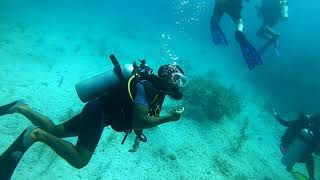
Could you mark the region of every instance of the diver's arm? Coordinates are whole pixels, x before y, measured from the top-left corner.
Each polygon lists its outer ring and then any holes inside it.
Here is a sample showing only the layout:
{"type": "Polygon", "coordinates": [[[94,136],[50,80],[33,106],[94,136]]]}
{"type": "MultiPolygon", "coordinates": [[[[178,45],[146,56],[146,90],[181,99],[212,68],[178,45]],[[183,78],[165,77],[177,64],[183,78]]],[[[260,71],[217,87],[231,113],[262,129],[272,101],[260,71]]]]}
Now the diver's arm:
{"type": "Polygon", "coordinates": [[[156,117],[152,116],[148,116],[148,108],[144,106],[139,104],[135,104],[134,107],[133,118],[132,125],[134,129],[140,129],[151,128],[161,124],[166,123],[172,121],[176,121],[180,119],[181,117],[181,113],[177,112],[173,112],[168,115],[164,116],[156,117]]]}
{"type": "Polygon", "coordinates": [[[277,115],[275,115],[276,120],[282,125],[286,127],[292,127],[292,124],[290,124],[294,121],[290,121],[284,120],[284,119],[277,115]]]}
{"type": "Polygon", "coordinates": [[[273,109],[274,115],[277,121],[282,125],[286,127],[295,127],[300,125],[301,124],[301,120],[289,121],[285,120],[279,116],[277,112],[276,113],[275,109],[273,109]]]}

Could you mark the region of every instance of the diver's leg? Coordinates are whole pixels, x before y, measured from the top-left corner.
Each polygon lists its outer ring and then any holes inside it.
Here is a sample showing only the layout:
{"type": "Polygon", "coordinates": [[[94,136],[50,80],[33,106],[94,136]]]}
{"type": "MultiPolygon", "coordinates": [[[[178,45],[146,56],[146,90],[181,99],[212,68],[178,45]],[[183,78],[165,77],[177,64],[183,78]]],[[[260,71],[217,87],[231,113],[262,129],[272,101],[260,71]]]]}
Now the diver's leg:
{"type": "Polygon", "coordinates": [[[231,18],[233,21],[235,25],[236,31],[238,31],[243,32],[244,28],[242,16],[242,6],[240,1],[238,2],[230,7],[230,8],[227,12],[227,13],[231,18]]]}
{"type": "Polygon", "coordinates": [[[309,179],[312,180],[316,179],[315,178],[314,169],[314,160],[312,156],[310,155],[307,159],[305,163],[306,163],[306,167],[309,175],[309,179]]]}
{"type": "Polygon", "coordinates": [[[224,13],[223,8],[221,4],[217,4],[216,2],[216,5],[215,5],[213,14],[211,18],[211,24],[214,25],[219,25],[219,24],[224,13]]]}
{"type": "Polygon", "coordinates": [[[31,132],[29,137],[31,142],[42,142],[49,146],[53,150],[60,156],[64,159],[72,166],[79,169],[83,167],[88,164],[93,153],[89,150],[85,148],[80,146],[76,146],[69,142],[65,140],[59,138],[39,128],[31,132]]]}
{"type": "Polygon", "coordinates": [[[276,33],[270,26],[266,25],[265,28],[265,32],[271,35],[276,35],[276,33]]]}
{"type": "Polygon", "coordinates": [[[24,104],[24,105],[17,107],[17,108],[16,112],[19,113],[23,115],[31,121],[31,123],[35,125],[40,127],[42,129],[46,131],[50,132],[50,130],[54,128],[55,125],[54,124],[49,118],[31,109],[28,105],[24,104]]]}
{"type": "MultiPolygon", "coordinates": [[[[39,127],[47,132],[51,133],[51,134],[60,138],[68,137],[77,135],[76,134],[76,133],[68,131],[65,129],[64,124],[56,125],[54,124],[52,120],[51,120],[47,117],[46,116],[31,109],[27,104],[22,104],[24,105],[19,106],[16,108],[16,112],[21,114],[23,115],[30,120],[32,124],[39,127]]],[[[72,118],[71,120],[75,119],[76,118],[72,118]]]]}
{"type": "Polygon", "coordinates": [[[74,133],[78,135],[78,140],[76,146],[67,141],[63,140],[40,128],[33,131],[30,135],[31,140],[34,142],[42,142],[46,144],[50,147],[59,155],[63,158],[71,165],[77,168],[81,168],[88,164],[95,149],[99,141],[104,128],[104,120],[103,104],[98,101],[89,101],[84,108],[80,114],[76,116],[62,124],[57,126],[63,128],[65,132],[74,133]]]}
{"type": "Polygon", "coordinates": [[[242,18],[235,20],[234,23],[236,27],[236,30],[243,32],[244,28],[243,22],[242,18]]]}
{"type": "Polygon", "coordinates": [[[262,25],[257,32],[257,36],[263,39],[270,40],[272,39],[272,36],[268,35],[266,32],[266,26],[264,25],[262,25]]]}
{"type": "Polygon", "coordinates": [[[31,123],[56,136],[61,137],[65,137],[69,136],[65,131],[63,126],[61,125],[56,126],[49,118],[33,110],[26,104],[24,100],[19,100],[0,107],[0,115],[19,113],[23,115],[31,121],[31,123]]]}
{"type": "Polygon", "coordinates": [[[263,32],[265,35],[266,36],[271,37],[268,39],[272,39],[277,38],[280,36],[280,33],[275,32],[272,28],[278,23],[278,21],[271,18],[272,19],[268,18],[264,18],[263,21],[263,32]]]}

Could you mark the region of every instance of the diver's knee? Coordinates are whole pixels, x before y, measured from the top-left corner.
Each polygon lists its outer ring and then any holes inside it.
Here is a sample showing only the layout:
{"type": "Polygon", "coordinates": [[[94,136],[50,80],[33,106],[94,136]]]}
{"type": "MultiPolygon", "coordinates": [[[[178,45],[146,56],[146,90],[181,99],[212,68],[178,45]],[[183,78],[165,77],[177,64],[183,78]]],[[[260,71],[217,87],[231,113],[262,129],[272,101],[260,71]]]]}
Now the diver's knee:
{"type": "Polygon", "coordinates": [[[64,138],[66,135],[65,129],[63,125],[64,124],[60,124],[58,125],[54,125],[48,128],[47,131],[48,132],[53,135],[59,138],[64,138]]]}
{"type": "Polygon", "coordinates": [[[84,154],[80,153],[79,154],[79,155],[77,159],[72,163],[72,166],[78,169],[81,169],[85,167],[90,162],[91,156],[88,156],[84,154]]]}
{"type": "Polygon", "coordinates": [[[89,163],[92,156],[93,152],[90,151],[85,148],[78,146],[77,145],[76,150],[77,154],[70,164],[74,167],[78,169],[80,169],[84,167],[89,163]]]}

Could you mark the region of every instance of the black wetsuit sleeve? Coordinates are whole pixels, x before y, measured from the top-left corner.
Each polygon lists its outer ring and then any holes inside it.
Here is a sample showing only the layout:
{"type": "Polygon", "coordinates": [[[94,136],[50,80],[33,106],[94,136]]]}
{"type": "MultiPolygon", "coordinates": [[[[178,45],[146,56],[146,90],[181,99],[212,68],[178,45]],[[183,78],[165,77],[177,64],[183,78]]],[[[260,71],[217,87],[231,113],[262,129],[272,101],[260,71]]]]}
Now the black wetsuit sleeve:
{"type": "Polygon", "coordinates": [[[275,117],[278,122],[282,125],[286,127],[299,127],[304,124],[304,121],[299,119],[298,120],[290,121],[285,120],[277,115],[275,117]]]}

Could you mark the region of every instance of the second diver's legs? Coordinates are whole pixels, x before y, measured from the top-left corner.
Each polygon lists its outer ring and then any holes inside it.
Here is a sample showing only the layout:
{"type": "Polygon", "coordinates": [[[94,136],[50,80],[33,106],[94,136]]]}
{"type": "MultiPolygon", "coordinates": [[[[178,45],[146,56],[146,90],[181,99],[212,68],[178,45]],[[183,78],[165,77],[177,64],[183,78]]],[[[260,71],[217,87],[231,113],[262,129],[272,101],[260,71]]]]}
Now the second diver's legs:
{"type": "Polygon", "coordinates": [[[236,27],[236,30],[243,32],[244,28],[243,21],[241,18],[236,20],[235,19],[234,23],[236,27]]]}
{"type": "Polygon", "coordinates": [[[244,27],[243,25],[242,18],[237,18],[233,17],[233,20],[236,25],[235,37],[240,46],[241,51],[247,65],[249,69],[250,70],[254,69],[255,66],[264,64],[263,63],[261,57],[261,56],[254,46],[250,43],[243,32],[244,27]]]}
{"type": "Polygon", "coordinates": [[[260,27],[257,33],[257,36],[264,39],[269,40],[274,40],[274,39],[279,37],[280,35],[280,34],[275,32],[270,26],[264,25],[260,27]]]}
{"type": "Polygon", "coordinates": [[[216,45],[228,46],[228,41],[224,33],[219,24],[222,17],[224,13],[224,7],[222,3],[216,3],[213,14],[211,18],[210,27],[211,35],[213,43],[216,45]]]}
{"type": "Polygon", "coordinates": [[[211,18],[211,22],[210,20],[211,25],[219,25],[219,24],[224,13],[220,4],[216,4],[214,8],[214,10],[213,14],[211,18]]]}
{"type": "Polygon", "coordinates": [[[307,162],[305,162],[309,177],[310,180],[315,180],[314,167],[314,158],[310,155],[306,161],[307,162]]]}
{"type": "Polygon", "coordinates": [[[272,39],[272,35],[271,37],[270,35],[266,33],[266,26],[261,26],[257,32],[257,36],[263,39],[270,40],[272,39]]]}

